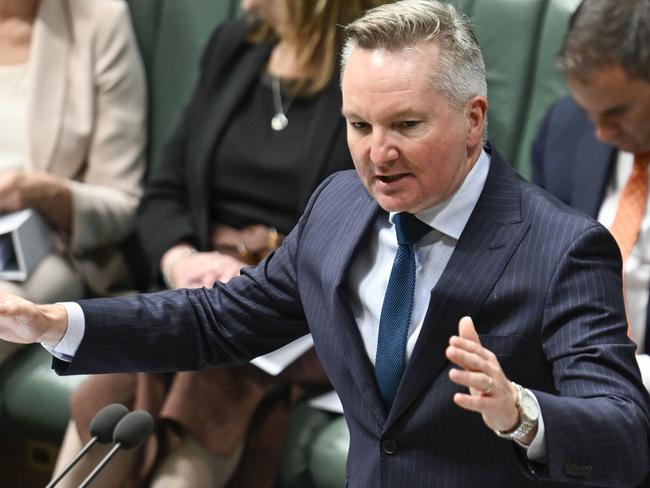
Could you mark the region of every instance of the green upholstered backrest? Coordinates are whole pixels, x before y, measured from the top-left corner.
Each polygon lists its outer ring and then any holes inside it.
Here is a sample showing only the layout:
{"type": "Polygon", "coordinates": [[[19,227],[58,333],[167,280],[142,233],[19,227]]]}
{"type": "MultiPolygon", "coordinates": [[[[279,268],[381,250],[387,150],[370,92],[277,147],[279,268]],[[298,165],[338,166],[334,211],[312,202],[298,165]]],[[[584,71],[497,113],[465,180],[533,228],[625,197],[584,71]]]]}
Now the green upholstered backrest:
{"type": "Polygon", "coordinates": [[[313,440],[310,452],[310,473],[312,482],[314,488],[328,488],[341,487],[345,486],[346,476],[345,476],[347,453],[350,440],[349,430],[345,421],[344,417],[340,416],[331,422],[323,429],[318,434],[313,440]]]}
{"type": "MultiPolygon", "coordinates": [[[[314,441],[320,437],[322,432],[327,430],[333,419],[343,418],[339,416],[312,408],[304,402],[299,404],[294,408],[289,416],[287,430],[282,455],[282,460],[276,484],[277,488],[309,488],[313,486],[312,478],[313,474],[310,468],[313,461],[312,447],[321,444],[314,441]]],[[[347,440],[341,451],[336,456],[345,462],[347,458],[347,440]]],[[[337,470],[338,476],[342,472],[344,478],[345,466],[337,470]]],[[[340,486],[344,486],[345,478],[340,486]]]]}
{"type": "Polygon", "coordinates": [[[488,120],[488,137],[512,165],[519,166],[516,155],[530,97],[532,75],[534,71],[536,46],[545,4],[545,0],[500,0],[496,1],[475,1],[471,13],[485,58],[489,105],[488,120]]]}
{"type": "Polygon", "coordinates": [[[519,146],[516,159],[522,168],[526,169],[525,174],[529,175],[531,144],[543,116],[550,105],[559,98],[567,94],[568,90],[565,79],[556,66],[556,56],[561,46],[571,13],[574,12],[581,0],[554,0],[548,2],[544,14],[537,44],[535,69],[532,75],[532,84],[527,112],[519,139],[519,146]]]}
{"type": "Polygon", "coordinates": [[[150,168],[160,160],[165,143],[179,119],[181,112],[191,93],[197,78],[199,61],[202,50],[210,34],[216,25],[236,14],[239,2],[235,0],[128,0],[132,15],[134,26],[147,71],[149,90],[149,124],[148,163],[150,168]]]}
{"type": "Polygon", "coordinates": [[[540,119],[544,112],[553,101],[567,93],[567,87],[562,75],[556,67],[554,59],[561,43],[570,13],[575,9],[579,0],[447,0],[472,19],[485,58],[489,105],[488,118],[488,137],[509,162],[525,175],[529,173],[529,146],[540,119]]]}
{"type": "Polygon", "coordinates": [[[133,26],[147,72],[150,71],[152,56],[157,36],[162,0],[127,0],[129,7],[133,26]]]}
{"type": "Polygon", "coordinates": [[[22,434],[60,443],[69,418],[68,399],[70,394],[83,380],[85,376],[58,376],[51,367],[52,357],[41,345],[32,345],[21,350],[4,363],[0,372],[0,435],[18,432],[22,434]]]}
{"type": "Polygon", "coordinates": [[[233,16],[239,2],[235,0],[166,0],[163,4],[157,41],[150,73],[151,104],[150,111],[150,165],[155,165],[160,159],[166,140],[178,122],[180,114],[192,91],[198,75],[198,66],[203,48],[210,34],[216,25],[233,16]]]}

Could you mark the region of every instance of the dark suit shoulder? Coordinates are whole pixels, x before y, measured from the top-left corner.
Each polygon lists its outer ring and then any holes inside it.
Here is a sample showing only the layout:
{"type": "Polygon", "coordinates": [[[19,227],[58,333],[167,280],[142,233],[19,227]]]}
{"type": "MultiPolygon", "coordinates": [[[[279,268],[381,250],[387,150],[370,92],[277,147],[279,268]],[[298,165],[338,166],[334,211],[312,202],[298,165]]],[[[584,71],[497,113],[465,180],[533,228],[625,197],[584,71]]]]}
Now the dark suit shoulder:
{"type": "Polygon", "coordinates": [[[342,206],[351,199],[356,199],[360,197],[372,198],[363,185],[355,170],[351,169],[336,172],[331,175],[321,183],[315,193],[319,193],[319,198],[323,199],[339,201],[342,206]]]}
{"type": "Polygon", "coordinates": [[[597,215],[604,193],[606,184],[614,164],[616,152],[614,147],[597,140],[594,128],[588,116],[575,102],[572,98],[564,98],[551,107],[545,116],[533,143],[532,149],[533,181],[552,193],[564,202],[593,216],[597,215]]]}
{"type": "Polygon", "coordinates": [[[577,236],[593,228],[600,228],[608,234],[607,230],[597,221],[589,215],[566,204],[547,191],[532,183],[525,181],[521,181],[521,201],[522,219],[529,222],[532,227],[543,227],[547,230],[561,231],[564,235],[569,232],[577,236]]]}
{"type": "Polygon", "coordinates": [[[587,114],[578,106],[573,98],[569,96],[560,99],[552,105],[548,112],[556,123],[568,125],[577,123],[581,125],[585,123],[588,127],[592,125],[588,118],[587,114]]]}
{"type": "Polygon", "coordinates": [[[527,181],[511,168],[495,148],[491,148],[492,154],[490,170],[482,195],[478,202],[497,223],[502,224],[521,222],[528,222],[531,226],[558,227],[566,226],[569,221],[571,226],[577,230],[600,225],[587,215],[566,205],[552,194],[536,185],[527,181]]]}
{"type": "Polygon", "coordinates": [[[594,127],[586,113],[579,107],[571,97],[565,97],[557,102],[549,109],[542,122],[540,132],[537,136],[537,143],[545,145],[554,154],[573,154],[574,148],[585,142],[592,144],[598,143],[594,135],[594,127]]]}
{"type": "Polygon", "coordinates": [[[361,182],[355,170],[344,170],[332,174],[321,183],[312,194],[304,214],[302,220],[312,219],[324,225],[328,222],[334,222],[346,215],[351,216],[360,209],[369,205],[377,207],[376,203],[361,182]]]}
{"type": "Polygon", "coordinates": [[[523,180],[520,184],[522,221],[529,226],[526,238],[530,259],[536,263],[542,263],[553,275],[559,268],[566,269],[569,264],[587,260],[597,260],[605,269],[619,269],[621,265],[620,251],[613,237],[603,225],[588,215],[567,205],[543,189],[523,180]]]}

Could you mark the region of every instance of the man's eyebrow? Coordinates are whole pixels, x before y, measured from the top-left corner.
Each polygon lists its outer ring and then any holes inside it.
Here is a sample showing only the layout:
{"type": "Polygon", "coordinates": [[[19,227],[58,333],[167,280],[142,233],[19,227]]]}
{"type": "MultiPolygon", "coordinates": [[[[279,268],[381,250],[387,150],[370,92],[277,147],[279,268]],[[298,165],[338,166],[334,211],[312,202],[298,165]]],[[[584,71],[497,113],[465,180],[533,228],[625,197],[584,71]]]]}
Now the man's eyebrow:
{"type": "MultiPolygon", "coordinates": [[[[630,104],[628,103],[621,103],[621,104],[613,106],[594,114],[590,115],[591,116],[599,118],[599,117],[616,115],[622,113],[628,109],[630,104]]],[[[584,111],[589,114],[589,112],[584,105],[578,102],[578,100],[574,99],[575,103],[584,111]]]]}
{"type": "MultiPolygon", "coordinates": [[[[390,118],[393,119],[411,118],[418,119],[422,118],[423,115],[418,113],[412,109],[406,109],[393,113],[389,114],[390,118]]],[[[364,117],[360,116],[353,111],[346,111],[343,107],[341,113],[343,117],[348,118],[365,119],[364,117]]]]}
{"type": "Polygon", "coordinates": [[[342,106],[341,111],[341,115],[345,118],[361,118],[357,116],[357,114],[352,111],[346,111],[342,106]]]}
{"type": "Polygon", "coordinates": [[[606,116],[619,114],[624,112],[629,108],[629,104],[625,103],[624,104],[620,104],[609,108],[603,111],[598,115],[602,116],[606,116]]]}

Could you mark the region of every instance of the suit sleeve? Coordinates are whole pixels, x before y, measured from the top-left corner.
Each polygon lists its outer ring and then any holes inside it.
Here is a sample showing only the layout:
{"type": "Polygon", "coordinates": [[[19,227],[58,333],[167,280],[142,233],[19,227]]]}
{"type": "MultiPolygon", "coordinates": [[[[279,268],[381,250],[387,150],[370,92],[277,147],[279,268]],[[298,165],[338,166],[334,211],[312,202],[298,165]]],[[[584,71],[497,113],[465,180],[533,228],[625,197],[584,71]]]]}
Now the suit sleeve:
{"type": "Polygon", "coordinates": [[[112,372],[156,372],[194,370],[204,367],[242,364],[258,356],[274,350],[308,333],[309,329],[304,313],[297,278],[298,268],[297,257],[302,234],[309,221],[311,210],[320,193],[333,178],[328,178],[315,192],[298,224],[275,252],[271,254],[256,267],[244,268],[241,276],[230,280],[227,284],[219,283],[212,288],[172,290],[128,297],[79,301],[85,317],[85,330],[83,339],[72,362],[67,363],[54,359],[54,366],[58,374],[70,374],[112,372]]]}
{"type": "Polygon", "coordinates": [[[648,454],[649,398],[643,386],[635,359],[635,345],[628,339],[622,292],[620,255],[614,241],[602,226],[597,225],[590,228],[571,244],[562,258],[550,284],[545,305],[542,334],[544,351],[552,367],[557,395],[541,391],[534,391],[544,416],[547,452],[547,472],[552,480],[608,486],[636,486],[648,469],[648,454]]]}

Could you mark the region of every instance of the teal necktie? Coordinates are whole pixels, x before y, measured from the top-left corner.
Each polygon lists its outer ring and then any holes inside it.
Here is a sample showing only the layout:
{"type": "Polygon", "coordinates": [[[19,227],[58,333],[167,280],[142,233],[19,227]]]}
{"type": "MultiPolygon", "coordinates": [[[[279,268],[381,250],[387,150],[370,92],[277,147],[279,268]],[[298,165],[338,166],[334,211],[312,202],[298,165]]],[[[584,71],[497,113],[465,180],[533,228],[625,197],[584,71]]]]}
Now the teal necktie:
{"type": "Polygon", "coordinates": [[[414,246],[431,228],[411,214],[402,212],[394,216],[394,221],[398,244],[398,248],[393,264],[381,311],[375,367],[375,376],[386,407],[389,411],[406,366],[406,346],[413,307],[415,286],[415,259],[414,246]]]}

